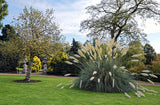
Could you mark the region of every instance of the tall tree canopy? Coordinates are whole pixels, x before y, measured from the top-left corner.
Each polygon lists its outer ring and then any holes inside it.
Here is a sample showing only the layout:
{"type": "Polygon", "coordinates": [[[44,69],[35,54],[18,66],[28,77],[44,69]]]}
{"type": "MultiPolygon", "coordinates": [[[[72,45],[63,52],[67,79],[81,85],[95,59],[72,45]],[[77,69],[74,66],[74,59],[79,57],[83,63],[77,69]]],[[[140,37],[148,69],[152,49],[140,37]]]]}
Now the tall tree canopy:
{"type": "Polygon", "coordinates": [[[18,35],[15,31],[13,27],[8,24],[7,26],[6,24],[4,28],[3,26],[1,33],[2,31],[2,36],[0,36],[0,72],[4,72],[15,71],[17,66],[18,62],[20,56],[19,49],[17,46],[19,45],[21,41],[18,39],[18,35]]]}
{"type": "Polygon", "coordinates": [[[156,55],[155,51],[151,45],[147,43],[146,45],[145,43],[144,50],[146,59],[146,63],[144,64],[151,64],[152,61],[156,59],[156,55]]]}
{"type": "Polygon", "coordinates": [[[11,26],[8,24],[6,25],[2,28],[2,33],[1,31],[2,35],[1,37],[0,35],[0,40],[5,41],[9,41],[9,39],[13,38],[11,37],[16,37],[17,36],[15,31],[13,27],[14,26],[11,26]]]}
{"type": "Polygon", "coordinates": [[[131,41],[129,44],[129,48],[126,54],[126,55],[123,56],[122,61],[125,63],[123,65],[127,67],[128,68],[134,67],[140,65],[144,65],[145,61],[146,61],[145,54],[142,48],[142,45],[140,41],[131,41]],[[142,54],[138,57],[131,57],[136,54],[142,54]],[[133,60],[136,59],[140,61],[136,62],[130,61],[133,60]]]}
{"type": "Polygon", "coordinates": [[[70,54],[78,54],[78,49],[82,48],[81,47],[80,43],[77,41],[76,42],[74,38],[73,37],[72,45],[70,50],[70,54]]]}
{"type": "MultiPolygon", "coordinates": [[[[44,12],[38,10],[31,7],[28,10],[26,7],[23,9],[23,13],[20,14],[17,19],[14,20],[15,24],[15,29],[18,34],[19,35],[17,40],[13,41],[19,41],[14,44],[19,44],[15,47],[19,49],[16,51],[21,51],[24,56],[28,56],[30,60],[28,69],[26,75],[26,81],[30,81],[31,71],[33,63],[33,57],[36,56],[44,56],[42,57],[49,55],[55,51],[56,51],[58,47],[57,48],[58,44],[56,43],[59,43],[61,39],[60,31],[61,33],[61,31],[54,21],[53,11],[52,9],[48,9],[44,12]],[[54,47],[55,46],[57,47],[54,47]]],[[[9,41],[8,44],[6,43],[7,45],[11,43],[11,41],[9,41]]],[[[12,46],[11,44],[10,46],[12,46]]]]}
{"type": "Polygon", "coordinates": [[[152,0],[102,0],[100,3],[94,6],[91,6],[87,7],[88,13],[90,14],[90,18],[86,20],[84,20],[81,24],[81,31],[85,30],[89,31],[88,37],[96,37],[101,38],[108,37],[113,39],[114,37],[115,41],[119,40],[124,41],[129,41],[133,39],[145,39],[146,34],[142,32],[143,31],[139,28],[138,27],[138,20],[140,19],[144,21],[149,18],[159,21],[160,11],[158,7],[160,6],[156,1],[152,0]]]}
{"type": "MultiPolygon", "coordinates": [[[[8,5],[5,0],[0,0],[0,21],[4,18],[4,16],[8,15],[8,9],[7,11],[8,5]]],[[[2,27],[2,23],[0,22],[0,29],[2,27]]]]}

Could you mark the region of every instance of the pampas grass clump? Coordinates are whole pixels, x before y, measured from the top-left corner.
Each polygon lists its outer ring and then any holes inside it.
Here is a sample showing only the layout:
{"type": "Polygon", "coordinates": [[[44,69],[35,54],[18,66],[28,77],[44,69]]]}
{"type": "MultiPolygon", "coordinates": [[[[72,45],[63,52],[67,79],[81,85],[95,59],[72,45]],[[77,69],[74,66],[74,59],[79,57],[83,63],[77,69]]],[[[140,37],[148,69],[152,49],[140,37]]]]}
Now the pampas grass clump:
{"type": "Polygon", "coordinates": [[[75,83],[75,87],[80,88],[86,90],[101,92],[109,92],[113,93],[122,92],[129,92],[135,90],[136,86],[129,73],[126,72],[125,67],[121,67],[121,63],[119,61],[120,58],[126,54],[128,48],[118,49],[120,46],[119,44],[114,42],[114,39],[113,39],[109,41],[102,41],[102,43],[101,44],[100,40],[96,40],[96,42],[95,46],[93,46],[89,43],[88,43],[81,48],[83,49],[78,51],[79,55],[79,56],[75,55],[69,58],[74,60],[72,61],[76,63],[80,63],[79,67],[81,70],[79,77],[75,83]],[[81,59],[79,62],[79,60],[78,61],[80,55],[81,59]]]}
{"type": "Polygon", "coordinates": [[[121,67],[114,68],[115,64],[111,61],[105,61],[99,60],[101,61],[96,61],[94,62],[90,61],[85,64],[84,63],[84,68],[82,70],[80,75],[75,84],[76,87],[86,90],[101,92],[108,92],[112,93],[123,92],[129,92],[135,90],[136,86],[136,85],[129,74],[123,69],[119,68],[121,67]],[[80,85],[80,81],[82,82],[80,85]]]}
{"type": "MultiPolygon", "coordinates": [[[[128,47],[122,48],[119,44],[114,41],[114,39],[110,39],[112,40],[103,41],[97,40],[96,41],[95,47],[89,43],[88,43],[84,46],[83,46],[81,50],[78,50],[78,55],[71,56],[70,58],[73,62],[66,61],[66,63],[70,64],[74,64],[78,66],[81,71],[79,77],[74,84],[71,85],[71,87],[76,87],[85,90],[87,90],[99,92],[103,92],[118,93],[123,92],[126,96],[130,98],[130,96],[126,93],[135,91],[135,95],[137,95],[137,97],[146,96],[142,93],[146,91],[153,92],[152,90],[149,90],[141,86],[134,82],[130,73],[126,70],[124,66],[120,65],[122,64],[121,58],[127,53],[128,49],[128,47]]],[[[151,76],[157,78],[155,75],[151,74],[146,74],[150,71],[146,70],[142,70],[144,71],[140,74],[147,76],[151,76]]],[[[133,60],[130,61],[134,62],[137,62],[137,57],[141,56],[141,54],[137,54],[132,56],[133,60]]],[[[149,82],[153,84],[153,82],[152,81],[148,79],[149,82]]]]}

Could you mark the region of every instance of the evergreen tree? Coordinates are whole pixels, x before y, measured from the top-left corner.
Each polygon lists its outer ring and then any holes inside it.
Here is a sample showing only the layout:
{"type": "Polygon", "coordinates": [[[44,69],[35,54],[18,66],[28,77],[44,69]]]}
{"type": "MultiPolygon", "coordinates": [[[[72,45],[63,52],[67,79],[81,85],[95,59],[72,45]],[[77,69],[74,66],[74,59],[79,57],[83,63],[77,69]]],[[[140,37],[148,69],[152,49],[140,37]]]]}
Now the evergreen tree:
{"type": "Polygon", "coordinates": [[[151,45],[149,44],[145,44],[144,49],[146,61],[145,65],[146,64],[147,66],[147,64],[151,65],[151,62],[155,59],[155,55],[156,55],[155,51],[151,45]]]}
{"type": "Polygon", "coordinates": [[[17,36],[15,31],[13,27],[8,24],[6,25],[4,25],[6,26],[2,28],[2,33],[1,31],[2,35],[1,37],[0,35],[0,40],[5,41],[9,41],[9,39],[13,38],[11,37],[16,37],[17,36]]]}
{"type": "Polygon", "coordinates": [[[76,42],[74,38],[73,37],[72,45],[70,50],[70,54],[78,54],[78,49],[80,49],[80,47],[81,47],[79,42],[77,40],[76,42]]]}

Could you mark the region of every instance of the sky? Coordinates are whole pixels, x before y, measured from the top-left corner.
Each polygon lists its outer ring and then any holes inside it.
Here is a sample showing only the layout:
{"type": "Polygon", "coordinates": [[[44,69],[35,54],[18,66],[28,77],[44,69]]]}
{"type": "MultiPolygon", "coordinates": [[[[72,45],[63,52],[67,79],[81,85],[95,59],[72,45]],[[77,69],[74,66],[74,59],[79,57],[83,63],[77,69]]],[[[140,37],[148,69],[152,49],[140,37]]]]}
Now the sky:
{"type": "MultiPolygon", "coordinates": [[[[90,16],[86,13],[86,9],[85,9],[87,6],[94,5],[100,2],[100,0],[6,0],[7,4],[9,5],[8,10],[9,13],[2,21],[4,25],[7,24],[12,24],[10,23],[14,20],[12,19],[15,18],[21,13],[22,13],[25,6],[28,7],[32,6],[32,7],[37,9],[41,11],[44,11],[49,8],[50,9],[54,9],[55,22],[59,25],[60,29],[64,30],[60,33],[66,37],[66,42],[67,42],[71,43],[73,38],[78,41],[82,43],[84,43],[88,38],[86,37],[86,33],[83,33],[79,32],[80,28],[80,23],[84,20],[88,18],[90,16]]],[[[156,24],[155,23],[153,20],[147,20],[145,25],[141,25],[138,27],[141,27],[148,36],[147,35],[147,39],[151,42],[149,42],[153,47],[155,49],[156,53],[160,53],[160,25],[156,24]]]]}

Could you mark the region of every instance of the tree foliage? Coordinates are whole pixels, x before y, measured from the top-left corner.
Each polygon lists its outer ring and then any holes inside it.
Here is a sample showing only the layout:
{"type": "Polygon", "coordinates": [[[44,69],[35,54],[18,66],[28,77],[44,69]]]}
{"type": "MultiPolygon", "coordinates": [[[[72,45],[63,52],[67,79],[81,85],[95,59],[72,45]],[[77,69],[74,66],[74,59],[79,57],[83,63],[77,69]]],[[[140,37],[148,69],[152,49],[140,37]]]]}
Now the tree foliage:
{"type": "Polygon", "coordinates": [[[67,54],[64,52],[64,48],[62,46],[62,48],[58,50],[58,51],[53,54],[52,55],[48,61],[47,62],[48,68],[47,72],[53,71],[54,74],[59,74],[57,73],[61,74],[64,69],[68,69],[67,68],[63,68],[61,64],[65,61],[69,59],[67,54]]]}
{"type": "Polygon", "coordinates": [[[10,41],[8,40],[14,37],[17,37],[18,35],[17,36],[14,28],[14,27],[8,24],[6,25],[2,28],[2,33],[1,31],[2,35],[1,37],[0,35],[0,40],[5,41],[10,41]]]}
{"type": "Polygon", "coordinates": [[[70,54],[78,54],[78,48],[79,50],[81,46],[79,42],[77,40],[76,42],[74,38],[73,37],[72,45],[70,50],[70,54]]]}
{"type": "Polygon", "coordinates": [[[9,25],[4,25],[6,26],[2,28],[2,35],[4,35],[0,37],[0,59],[1,57],[0,62],[0,69],[1,69],[0,71],[3,72],[15,71],[16,69],[17,63],[20,57],[20,49],[19,51],[18,47],[21,43],[21,39],[20,41],[13,27],[9,25]]]}
{"type": "Polygon", "coordinates": [[[23,9],[23,13],[20,14],[17,19],[13,20],[15,21],[15,26],[16,32],[18,32],[19,37],[21,40],[22,44],[18,47],[21,52],[22,50],[23,55],[25,56],[29,56],[30,58],[29,67],[27,71],[26,78],[27,81],[30,81],[31,71],[33,63],[33,57],[36,56],[48,56],[52,53],[57,50],[55,46],[57,42],[58,44],[61,38],[60,31],[61,31],[54,21],[53,10],[51,9],[47,9],[44,13],[31,7],[28,10],[26,7],[23,9]]]}
{"type": "Polygon", "coordinates": [[[155,55],[156,55],[154,50],[152,46],[149,44],[145,44],[144,49],[146,61],[145,65],[146,64],[152,65],[151,64],[151,62],[156,58],[155,55]]]}
{"type": "Polygon", "coordinates": [[[152,72],[155,73],[159,74],[160,72],[160,56],[156,55],[155,60],[150,62],[153,64],[151,66],[152,72]]]}
{"type": "Polygon", "coordinates": [[[142,45],[140,41],[133,41],[129,43],[129,48],[126,55],[124,56],[122,60],[126,62],[122,62],[124,63],[122,64],[128,68],[134,67],[140,65],[144,65],[146,59],[145,58],[145,54],[142,48],[142,45]],[[137,58],[131,57],[136,54],[140,54],[142,55],[137,58]],[[130,60],[135,59],[140,60],[138,62],[134,62],[130,60]]]}
{"type": "Polygon", "coordinates": [[[100,3],[94,6],[91,6],[87,7],[87,11],[90,15],[90,18],[86,20],[84,20],[81,24],[81,31],[85,30],[89,31],[88,37],[97,37],[101,38],[108,37],[113,39],[114,37],[115,41],[119,40],[124,41],[139,39],[144,39],[146,35],[146,33],[145,35],[139,27],[138,29],[138,20],[142,20],[144,24],[144,22],[145,20],[150,18],[158,21],[159,19],[160,14],[159,9],[159,3],[153,0],[102,0],[100,3]]]}
{"type": "MultiPolygon", "coordinates": [[[[8,5],[5,0],[0,0],[0,21],[7,15],[8,15],[8,11],[7,8],[8,10],[8,5]]],[[[0,29],[2,27],[2,23],[0,22],[0,29]]]]}

